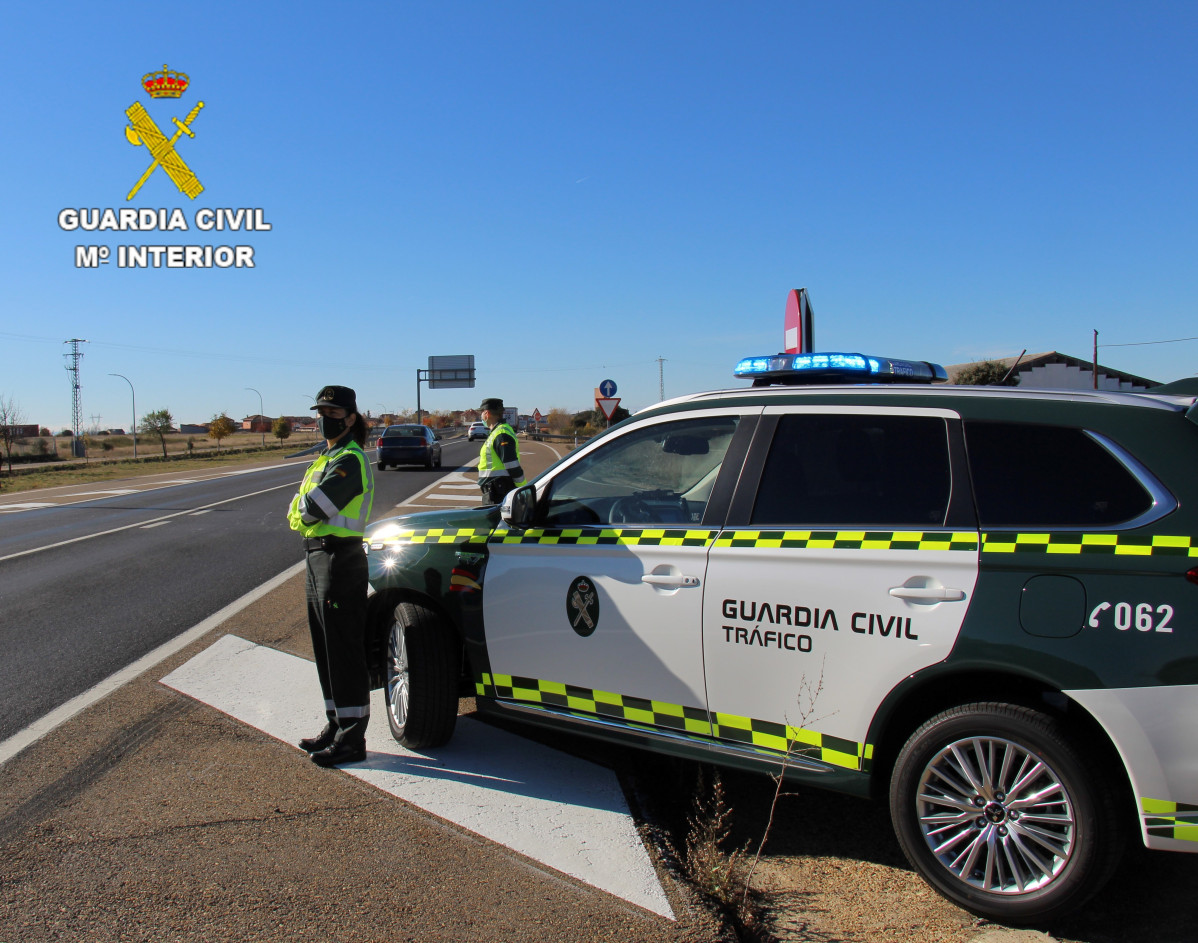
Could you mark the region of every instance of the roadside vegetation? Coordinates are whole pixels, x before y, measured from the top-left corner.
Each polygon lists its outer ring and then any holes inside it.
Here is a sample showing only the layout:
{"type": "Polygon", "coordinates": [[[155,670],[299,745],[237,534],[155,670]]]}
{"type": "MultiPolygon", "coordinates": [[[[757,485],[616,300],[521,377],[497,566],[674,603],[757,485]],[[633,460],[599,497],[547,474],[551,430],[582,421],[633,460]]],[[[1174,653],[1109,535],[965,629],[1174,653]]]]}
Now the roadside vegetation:
{"type": "Polygon", "coordinates": [[[314,433],[302,433],[289,438],[268,439],[265,449],[261,444],[261,436],[258,432],[236,431],[213,441],[201,434],[166,433],[149,438],[139,434],[135,459],[133,437],[128,435],[83,436],[87,449],[86,458],[72,458],[72,436],[45,436],[22,440],[13,447],[13,465],[0,474],[0,493],[23,492],[45,487],[111,480],[152,473],[160,467],[169,467],[172,471],[209,468],[218,462],[223,465],[245,464],[269,459],[280,460],[285,456],[309,447],[317,441],[314,433]]]}

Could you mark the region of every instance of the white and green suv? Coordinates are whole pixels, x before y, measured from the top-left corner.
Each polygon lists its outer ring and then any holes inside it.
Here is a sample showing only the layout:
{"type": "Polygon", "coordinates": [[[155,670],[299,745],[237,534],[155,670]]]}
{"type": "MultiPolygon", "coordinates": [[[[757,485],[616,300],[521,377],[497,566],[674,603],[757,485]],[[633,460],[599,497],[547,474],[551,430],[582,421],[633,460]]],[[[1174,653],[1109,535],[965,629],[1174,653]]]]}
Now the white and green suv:
{"type": "Polygon", "coordinates": [[[434,746],[452,735],[459,693],[475,693],[480,710],[703,761],[784,773],[796,781],[864,796],[888,796],[897,836],[912,864],[938,892],[977,914],[1011,924],[1044,923],[1075,909],[1103,885],[1131,833],[1153,849],[1198,850],[1198,386],[1145,394],[936,385],[945,373],[936,365],[823,353],[750,358],[737,368],[754,386],[682,397],[646,409],[578,449],[496,507],[417,514],[379,522],[368,531],[375,655],[395,737],[412,748],[434,746]]]}

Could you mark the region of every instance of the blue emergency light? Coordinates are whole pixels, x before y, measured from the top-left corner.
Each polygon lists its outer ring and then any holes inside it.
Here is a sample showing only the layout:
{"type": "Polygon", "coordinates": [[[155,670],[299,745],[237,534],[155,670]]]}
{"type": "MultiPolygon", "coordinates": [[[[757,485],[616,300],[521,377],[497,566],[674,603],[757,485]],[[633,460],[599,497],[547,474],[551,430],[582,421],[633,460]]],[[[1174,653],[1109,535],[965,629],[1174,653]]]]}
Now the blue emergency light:
{"type": "Polygon", "coordinates": [[[947,373],[942,366],[929,362],[900,360],[841,352],[782,354],[744,358],[736,366],[734,375],[739,378],[754,379],[754,386],[829,383],[938,383],[947,382],[947,373]]]}

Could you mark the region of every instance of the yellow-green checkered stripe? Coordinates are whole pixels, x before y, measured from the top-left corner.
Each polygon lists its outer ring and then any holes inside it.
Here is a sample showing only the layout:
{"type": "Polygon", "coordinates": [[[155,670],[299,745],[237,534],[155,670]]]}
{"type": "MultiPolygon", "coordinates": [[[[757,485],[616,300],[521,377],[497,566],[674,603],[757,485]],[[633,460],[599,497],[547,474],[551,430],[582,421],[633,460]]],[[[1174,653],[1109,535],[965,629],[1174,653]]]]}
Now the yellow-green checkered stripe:
{"type": "Polygon", "coordinates": [[[476,694],[563,709],[579,714],[615,720],[633,726],[659,727],[683,733],[697,740],[736,742],[768,755],[779,755],[790,751],[843,768],[868,772],[872,758],[872,745],[858,743],[786,724],[721,713],[709,716],[707,710],[537,679],[485,673],[475,679],[476,694]]]}
{"type": "Polygon", "coordinates": [[[978,551],[978,542],[976,532],[872,531],[849,531],[775,530],[732,530],[721,533],[714,541],[714,547],[877,550],[929,550],[978,551]]]}
{"type": "Polygon", "coordinates": [[[1198,841],[1198,805],[1146,798],[1140,800],[1146,829],[1149,835],[1189,841],[1198,841]]]}
{"type": "Polygon", "coordinates": [[[489,533],[489,529],[465,528],[442,528],[410,529],[406,528],[390,534],[380,542],[386,545],[400,543],[431,544],[476,543],[485,543],[489,533]]]}
{"type": "Polygon", "coordinates": [[[1138,556],[1171,556],[1198,557],[1198,541],[1190,536],[1148,535],[1063,533],[983,533],[981,550],[985,553],[1020,553],[1087,554],[1138,556]]]}
{"type": "Polygon", "coordinates": [[[680,546],[705,547],[709,545],[717,531],[708,529],[663,528],[616,528],[599,530],[579,528],[549,529],[534,528],[522,531],[497,530],[488,542],[502,544],[546,544],[592,546],[618,545],[623,546],[680,546]]]}

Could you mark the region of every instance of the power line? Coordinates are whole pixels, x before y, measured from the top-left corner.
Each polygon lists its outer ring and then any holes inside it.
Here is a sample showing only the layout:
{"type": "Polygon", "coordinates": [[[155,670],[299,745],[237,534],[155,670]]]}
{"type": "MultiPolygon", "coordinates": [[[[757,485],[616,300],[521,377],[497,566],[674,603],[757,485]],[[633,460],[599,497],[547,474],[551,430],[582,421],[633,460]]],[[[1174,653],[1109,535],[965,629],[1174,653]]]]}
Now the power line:
{"type": "Polygon", "coordinates": [[[1143,342],[1135,342],[1112,344],[1101,344],[1100,347],[1115,347],[1140,346],[1175,343],[1198,340],[1198,336],[1166,340],[1143,342]]]}

